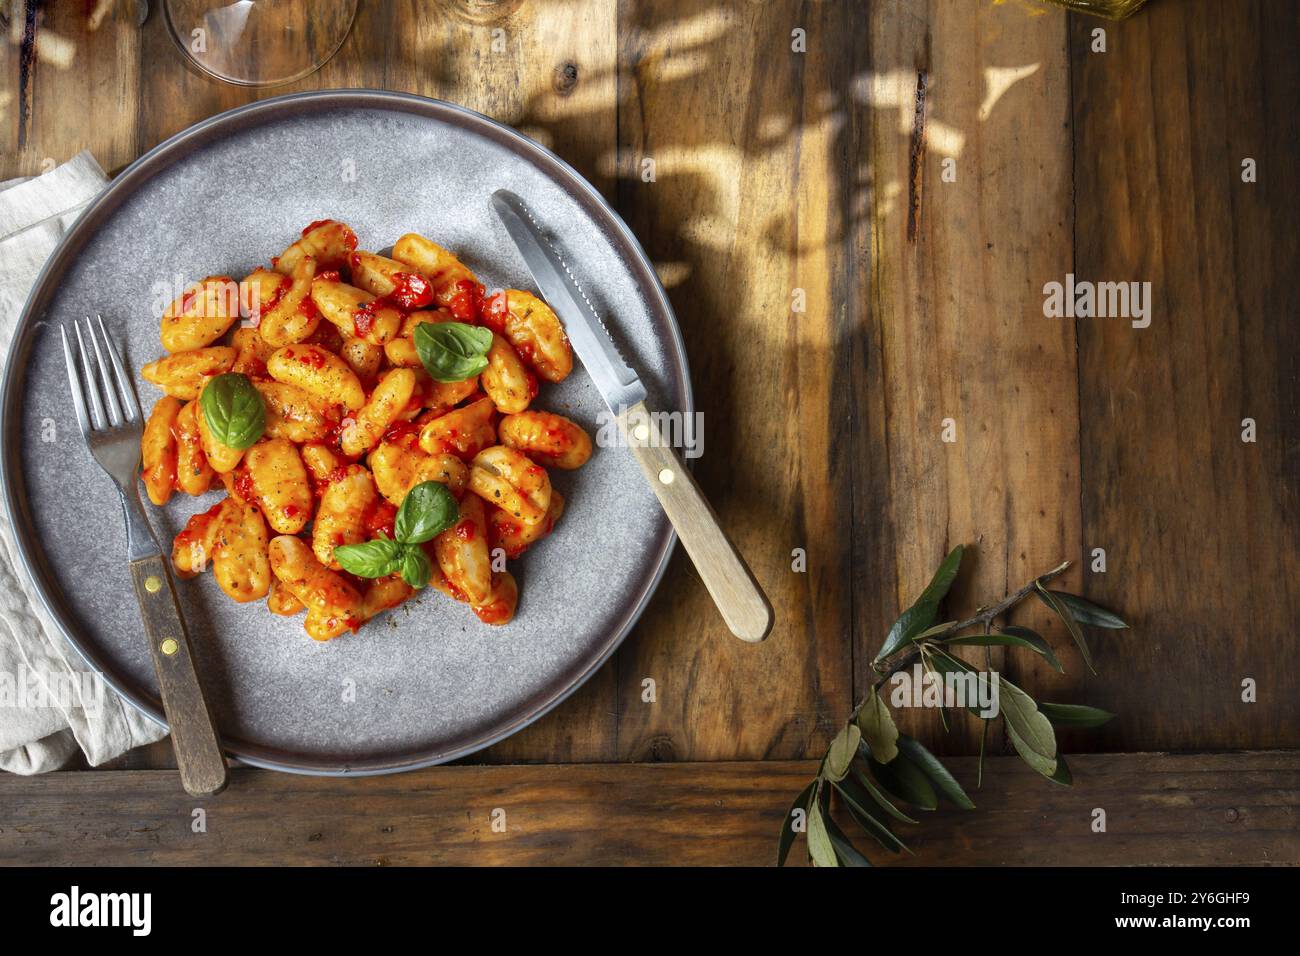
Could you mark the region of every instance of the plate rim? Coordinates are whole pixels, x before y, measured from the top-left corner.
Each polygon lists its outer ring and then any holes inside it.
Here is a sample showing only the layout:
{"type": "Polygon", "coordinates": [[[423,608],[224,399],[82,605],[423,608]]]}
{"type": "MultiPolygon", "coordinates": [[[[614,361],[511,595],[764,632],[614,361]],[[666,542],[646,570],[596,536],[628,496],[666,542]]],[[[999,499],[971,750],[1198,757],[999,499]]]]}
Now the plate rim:
{"type": "MultiPolygon", "coordinates": [[[[13,533],[19,564],[50,619],[85,663],[131,706],[159,725],[167,727],[163,712],[105,669],[93,641],[76,637],[76,623],[56,598],[57,582],[34,545],[18,452],[19,438],[10,424],[20,413],[22,368],[37,324],[55,290],[52,280],[63,274],[102,221],[155,175],[207,143],[214,130],[233,124],[255,124],[260,114],[292,116],[305,103],[341,108],[393,110],[438,119],[460,117],[461,126],[512,148],[543,170],[607,224],[631,254],[627,264],[650,295],[646,305],[666,319],[670,336],[663,346],[678,380],[670,385],[685,415],[695,413],[689,363],[679,323],[653,264],[637,238],[613,206],[580,172],[553,151],[510,126],[460,104],[410,93],[366,88],[343,88],[298,92],[262,99],[216,114],[175,133],[133,161],[89,203],[59,241],[41,269],[20,312],[0,377],[0,421],[5,422],[5,438],[0,444],[0,496],[13,533]]],[[[421,769],[465,757],[517,733],[557,707],[602,668],[638,622],[666,573],[678,536],[667,521],[654,547],[653,572],[643,580],[632,603],[586,666],[539,703],[453,747],[349,762],[309,757],[240,740],[238,748],[221,741],[227,755],[246,765],[296,774],[335,777],[379,775],[421,769]]]]}

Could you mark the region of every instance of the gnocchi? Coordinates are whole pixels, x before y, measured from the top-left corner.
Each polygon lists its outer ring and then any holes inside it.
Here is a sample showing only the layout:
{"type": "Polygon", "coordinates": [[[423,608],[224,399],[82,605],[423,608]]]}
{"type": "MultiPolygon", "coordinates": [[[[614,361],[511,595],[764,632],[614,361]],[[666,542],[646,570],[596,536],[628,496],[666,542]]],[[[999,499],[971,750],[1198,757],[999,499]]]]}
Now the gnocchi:
{"type": "Polygon", "coordinates": [[[192,578],[210,569],[219,588],[238,603],[265,599],[270,614],[302,617],[305,634],[317,641],[333,640],[410,599],[425,580],[491,625],[505,625],[515,616],[520,592],[515,577],[498,563],[502,554],[511,561],[551,533],[565,509],[564,497],[552,487],[547,468],[580,468],[594,451],[587,431],[570,419],[533,407],[540,381],[559,382],[573,369],[570,346],[558,316],[533,294],[511,289],[486,297],[479,279],[453,252],[413,232],[398,238],[389,257],[357,248],[357,235],[348,225],[329,219],[312,223],[270,263],[239,280],[216,274],[196,282],[166,308],[160,320],[160,341],[167,354],[141,368],[142,376],[161,390],[141,437],[141,474],[150,502],[164,506],[176,492],[195,497],[224,488],[222,500],[191,517],[173,541],[172,561],[179,577],[192,578]],[[425,482],[436,482],[449,510],[425,539],[397,537],[406,496],[425,482]],[[447,373],[445,337],[468,336],[481,359],[447,373]],[[356,548],[402,559],[358,567],[349,552],[356,548]],[[431,334],[427,326],[458,322],[431,334]]]}

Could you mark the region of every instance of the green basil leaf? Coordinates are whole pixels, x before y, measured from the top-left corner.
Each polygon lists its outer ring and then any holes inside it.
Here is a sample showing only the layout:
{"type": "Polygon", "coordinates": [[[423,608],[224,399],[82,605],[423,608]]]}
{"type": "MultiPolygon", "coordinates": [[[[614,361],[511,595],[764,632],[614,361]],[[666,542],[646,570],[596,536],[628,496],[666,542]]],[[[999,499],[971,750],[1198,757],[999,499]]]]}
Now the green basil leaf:
{"type": "Polygon", "coordinates": [[[332,554],[345,571],[364,578],[377,578],[386,576],[400,569],[403,548],[396,542],[386,538],[382,538],[360,543],[335,546],[332,554]]]}
{"type": "Polygon", "coordinates": [[[1115,714],[1096,708],[1084,705],[1062,704],[1043,702],[1038,704],[1039,711],[1055,725],[1088,728],[1100,726],[1114,718],[1115,714]]]}
{"type": "Polygon", "coordinates": [[[487,354],[492,344],[492,333],[490,329],[458,322],[421,323],[416,326],[413,336],[413,342],[422,365],[434,380],[443,383],[461,382],[480,374],[488,367],[487,354]]]}
{"type": "Polygon", "coordinates": [[[402,544],[417,544],[427,541],[453,525],[459,517],[459,508],[455,497],[445,485],[434,481],[426,481],[418,484],[407,493],[396,515],[394,525],[394,538],[402,544]]]}
{"type": "Polygon", "coordinates": [[[972,809],[976,808],[964,790],[943,764],[917,740],[906,735],[901,735],[898,739],[898,749],[916,765],[949,800],[962,809],[972,809]]]}
{"type": "Polygon", "coordinates": [[[1125,629],[1128,625],[1111,611],[1075,595],[1058,591],[1050,592],[1067,606],[1076,620],[1086,625],[1107,629],[1125,629]]]}
{"type": "Polygon", "coordinates": [[[246,449],[261,438],[265,430],[265,409],[261,395],[245,375],[231,372],[215,376],[206,383],[200,395],[200,406],[212,437],[222,444],[235,449],[246,449]]]}
{"type": "Polygon", "coordinates": [[[403,545],[400,568],[401,576],[406,583],[417,590],[427,586],[432,573],[431,563],[422,548],[417,545],[403,545]]]}
{"type": "Polygon", "coordinates": [[[808,813],[809,801],[817,781],[813,781],[797,796],[787,812],[784,821],[778,846],[777,867],[784,867],[789,851],[799,831],[795,831],[793,827],[795,810],[802,810],[805,815],[805,830],[808,813]]]}
{"type": "Polygon", "coordinates": [[[875,659],[881,661],[898,650],[932,625],[937,615],[938,605],[947,594],[958,572],[964,548],[958,544],[949,554],[917,601],[902,614],[892,627],[875,659]]]}

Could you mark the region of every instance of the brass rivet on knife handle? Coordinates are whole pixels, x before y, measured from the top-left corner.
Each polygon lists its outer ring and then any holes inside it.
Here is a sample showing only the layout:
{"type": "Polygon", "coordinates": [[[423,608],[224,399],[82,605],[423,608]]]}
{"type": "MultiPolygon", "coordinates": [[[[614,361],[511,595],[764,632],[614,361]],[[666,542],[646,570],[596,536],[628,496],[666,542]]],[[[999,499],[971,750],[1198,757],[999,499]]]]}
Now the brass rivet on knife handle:
{"type": "Polygon", "coordinates": [[[190,645],[171,579],[162,557],[157,555],[132,561],[130,567],[146,636],[148,640],[170,729],[179,772],[185,791],[196,796],[208,796],[220,792],[227,784],[227,768],[208,707],[201,690],[191,653],[190,645]]]}
{"type": "Polygon", "coordinates": [[[634,455],[730,630],[743,641],[756,642],[764,640],[772,628],[774,618],[771,605],[746,563],[719,524],[717,517],[689,471],[659,434],[643,401],[624,410],[619,422],[634,455]]]}

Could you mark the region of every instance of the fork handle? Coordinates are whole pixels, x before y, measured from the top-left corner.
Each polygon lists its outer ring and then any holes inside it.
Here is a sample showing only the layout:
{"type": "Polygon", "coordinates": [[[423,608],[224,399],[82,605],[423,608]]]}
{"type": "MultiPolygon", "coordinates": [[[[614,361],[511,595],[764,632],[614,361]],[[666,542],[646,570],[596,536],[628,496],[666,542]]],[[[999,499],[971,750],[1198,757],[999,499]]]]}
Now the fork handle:
{"type": "Polygon", "coordinates": [[[731,632],[742,640],[753,643],[763,641],[773,626],[773,610],[766,596],[745,561],[720,525],[718,518],[691,474],[670,446],[642,401],[624,411],[619,421],[633,453],[644,474],[731,632]]]}
{"type": "Polygon", "coordinates": [[[130,566],[136,594],[159,683],[164,711],[170,728],[174,750],[183,787],[190,795],[207,796],[219,793],[227,784],[227,769],[209,709],[198,680],[187,632],[180,610],[173,580],[160,554],[131,560],[130,566]]]}

